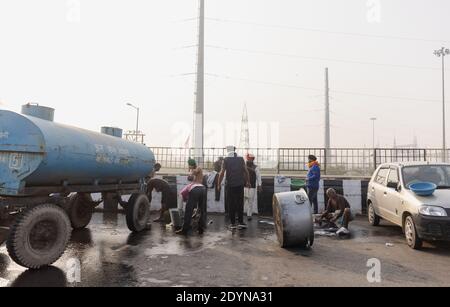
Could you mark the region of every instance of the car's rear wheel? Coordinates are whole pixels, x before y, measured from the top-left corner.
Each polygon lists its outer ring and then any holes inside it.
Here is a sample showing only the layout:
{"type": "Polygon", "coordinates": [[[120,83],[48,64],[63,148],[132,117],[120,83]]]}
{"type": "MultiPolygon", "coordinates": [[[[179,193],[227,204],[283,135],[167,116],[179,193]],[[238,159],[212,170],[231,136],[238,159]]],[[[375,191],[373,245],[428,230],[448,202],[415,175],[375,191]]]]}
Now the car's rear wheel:
{"type": "Polygon", "coordinates": [[[405,220],[404,228],[406,241],[407,241],[408,246],[412,248],[417,250],[421,249],[423,245],[423,241],[418,237],[415,224],[414,223],[412,216],[407,216],[405,220]]]}
{"type": "Polygon", "coordinates": [[[372,203],[369,203],[368,208],[368,218],[370,225],[374,226],[378,226],[380,223],[380,217],[376,214],[372,203]]]}

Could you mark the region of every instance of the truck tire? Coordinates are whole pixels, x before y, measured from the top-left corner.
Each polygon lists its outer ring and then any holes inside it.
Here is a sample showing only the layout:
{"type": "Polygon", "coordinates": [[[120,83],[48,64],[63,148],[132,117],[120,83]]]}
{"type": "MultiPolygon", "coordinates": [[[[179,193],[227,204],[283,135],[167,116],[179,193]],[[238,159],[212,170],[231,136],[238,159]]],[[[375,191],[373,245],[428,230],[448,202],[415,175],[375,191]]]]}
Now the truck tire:
{"type": "Polygon", "coordinates": [[[146,229],[150,216],[150,203],[148,197],[144,194],[133,194],[130,199],[126,208],[126,222],[128,227],[130,231],[135,232],[140,232],[146,229]]]}
{"type": "Polygon", "coordinates": [[[86,227],[90,222],[92,218],[94,207],[92,204],[92,197],[88,194],[77,194],[70,196],[67,212],[69,218],[73,229],[82,229],[86,227]]]}
{"type": "Polygon", "coordinates": [[[16,220],[11,228],[9,237],[6,244],[9,255],[16,263],[27,268],[36,269],[50,265],[56,261],[61,257],[65,250],[71,234],[70,220],[64,210],[55,205],[44,204],[26,210],[16,217],[16,220]]]}

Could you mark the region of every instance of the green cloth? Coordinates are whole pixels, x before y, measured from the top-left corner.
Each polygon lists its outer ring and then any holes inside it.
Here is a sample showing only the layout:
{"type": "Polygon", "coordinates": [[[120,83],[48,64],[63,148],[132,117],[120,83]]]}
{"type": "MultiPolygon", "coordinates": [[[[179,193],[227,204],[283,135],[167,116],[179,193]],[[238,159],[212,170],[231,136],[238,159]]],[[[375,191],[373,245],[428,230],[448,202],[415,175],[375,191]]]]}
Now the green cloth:
{"type": "Polygon", "coordinates": [[[306,185],[306,184],[305,180],[299,179],[292,179],[291,181],[291,185],[294,187],[299,189],[305,187],[306,185]]]}
{"type": "Polygon", "coordinates": [[[195,159],[190,158],[188,161],[188,165],[191,166],[196,166],[196,162],[195,159]]]}

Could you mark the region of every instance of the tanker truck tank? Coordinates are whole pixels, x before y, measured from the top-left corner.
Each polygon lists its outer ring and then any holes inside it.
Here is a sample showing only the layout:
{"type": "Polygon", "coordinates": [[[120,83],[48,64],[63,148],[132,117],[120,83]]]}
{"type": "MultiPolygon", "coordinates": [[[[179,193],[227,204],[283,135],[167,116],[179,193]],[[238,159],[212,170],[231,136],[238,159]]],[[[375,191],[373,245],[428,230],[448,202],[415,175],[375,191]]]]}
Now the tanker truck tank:
{"type": "Polygon", "coordinates": [[[0,223],[7,221],[11,225],[6,243],[8,253],[16,263],[27,268],[36,269],[52,264],[60,258],[67,246],[72,229],[83,229],[88,225],[92,218],[95,207],[106,201],[103,195],[110,196],[123,207],[128,228],[133,232],[139,232],[147,229],[150,213],[150,202],[147,195],[145,178],[153,171],[155,159],[151,150],[143,145],[122,139],[120,129],[104,127],[103,134],[52,122],[55,110],[33,104],[24,105],[22,115],[11,111],[0,110],[0,223]],[[93,202],[92,193],[102,193],[102,199],[93,202]],[[122,200],[123,195],[130,195],[127,201],[122,200]]]}
{"type": "Polygon", "coordinates": [[[27,187],[50,187],[80,185],[78,186],[135,183],[141,182],[152,172],[155,162],[155,157],[151,150],[143,145],[116,137],[53,122],[53,109],[32,105],[27,105],[22,108],[28,116],[5,110],[0,110],[0,196],[27,196],[27,187]]]}

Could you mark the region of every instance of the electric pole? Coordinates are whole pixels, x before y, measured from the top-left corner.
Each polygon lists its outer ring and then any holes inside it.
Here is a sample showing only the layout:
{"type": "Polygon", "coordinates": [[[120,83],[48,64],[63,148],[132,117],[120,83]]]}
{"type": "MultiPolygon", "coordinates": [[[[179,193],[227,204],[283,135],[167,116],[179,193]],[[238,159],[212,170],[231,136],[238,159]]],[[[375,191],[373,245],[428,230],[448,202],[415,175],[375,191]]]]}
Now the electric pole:
{"type": "Polygon", "coordinates": [[[195,154],[198,164],[203,162],[204,134],[204,66],[205,44],[205,0],[200,0],[199,13],[199,22],[198,45],[197,71],[196,90],[196,96],[194,112],[194,121],[193,142],[195,154]]]}
{"type": "Polygon", "coordinates": [[[240,143],[239,148],[245,150],[245,154],[249,153],[250,144],[249,127],[248,116],[247,107],[245,103],[242,116],[241,127],[240,143]]]}
{"type": "Polygon", "coordinates": [[[330,128],[330,110],[329,89],[329,81],[328,68],[325,68],[325,152],[326,150],[325,159],[326,159],[325,163],[329,163],[332,161],[329,161],[330,155],[330,149],[331,145],[330,138],[331,133],[330,128]]]}

